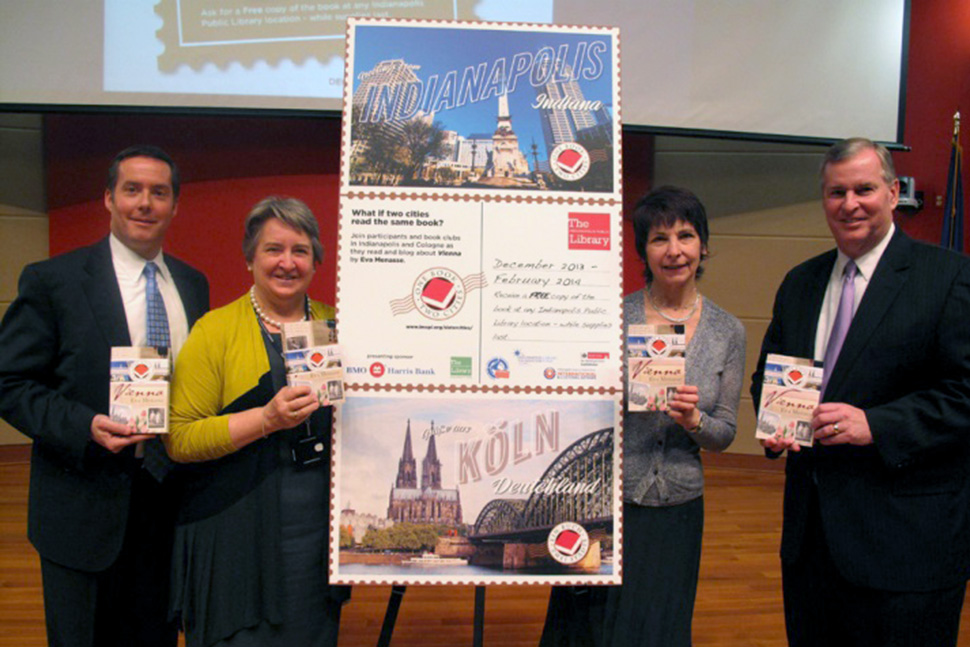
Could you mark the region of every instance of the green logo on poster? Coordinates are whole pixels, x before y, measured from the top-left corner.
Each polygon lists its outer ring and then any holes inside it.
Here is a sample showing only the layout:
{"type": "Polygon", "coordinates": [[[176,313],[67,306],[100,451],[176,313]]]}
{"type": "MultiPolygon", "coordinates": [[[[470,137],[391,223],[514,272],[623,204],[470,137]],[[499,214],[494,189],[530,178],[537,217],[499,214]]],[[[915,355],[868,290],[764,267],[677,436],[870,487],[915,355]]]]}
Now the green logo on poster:
{"type": "Polygon", "coordinates": [[[451,377],[470,377],[472,374],[472,361],[471,357],[451,357],[450,366],[451,377]]]}

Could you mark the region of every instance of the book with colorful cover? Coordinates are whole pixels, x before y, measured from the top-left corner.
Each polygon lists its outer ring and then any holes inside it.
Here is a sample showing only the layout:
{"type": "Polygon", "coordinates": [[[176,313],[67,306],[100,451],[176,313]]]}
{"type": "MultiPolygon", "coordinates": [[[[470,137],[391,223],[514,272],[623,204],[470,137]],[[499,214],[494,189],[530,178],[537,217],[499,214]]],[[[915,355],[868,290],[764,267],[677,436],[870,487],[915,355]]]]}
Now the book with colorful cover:
{"type": "Polygon", "coordinates": [[[160,349],[152,347],[113,347],[111,351],[109,395],[109,415],[113,421],[125,424],[133,423],[137,433],[160,434],[168,433],[171,362],[167,349],[160,349]]]}
{"type": "Polygon", "coordinates": [[[684,385],[686,340],[684,325],[630,325],[628,329],[626,344],[628,381],[628,411],[666,411],[668,401],[674,396],[677,386],[684,385]]]}
{"type": "Polygon", "coordinates": [[[821,385],[824,373],[821,363],[810,359],[773,354],[767,354],[756,430],[756,439],[793,438],[797,445],[810,447],[813,443],[814,432],[811,427],[812,413],[819,403],[821,385]]]}
{"type": "Polygon", "coordinates": [[[284,323],[283,328],[284,359],[286,367],[288,384],[292,386],[308,385],[322,406],[328,406],[344,401],[344,372],[340,346],[335,343],[334,327],[330,320],[315,320],[300,322],[284,323]]]}

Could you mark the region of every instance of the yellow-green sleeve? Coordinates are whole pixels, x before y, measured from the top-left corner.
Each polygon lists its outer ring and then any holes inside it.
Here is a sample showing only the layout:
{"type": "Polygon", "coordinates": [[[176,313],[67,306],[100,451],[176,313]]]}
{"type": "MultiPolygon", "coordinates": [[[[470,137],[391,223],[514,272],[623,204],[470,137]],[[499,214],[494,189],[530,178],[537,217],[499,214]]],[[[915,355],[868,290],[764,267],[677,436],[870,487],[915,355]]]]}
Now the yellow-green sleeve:
{"type": "Polygon", "coordinates": [[[170,431],[165,444],[170,457],[177,462],[192,462],[216,459],[236,451],[229,434],[228,425],[228,415],[218,415],[225,405],[222,397],[226,368],[225,335],[218,330],[210,330],[211,319],[202,318],[193,328],[177,358],[173,378],[171,398],[170,431]]]}
{"type": "Polygon", "coordinates": [[[319,320],[330,320],[335,319],[336,312],[334,307],[315,300],[311,300],[311,311],[314,319],[319,320]]]}

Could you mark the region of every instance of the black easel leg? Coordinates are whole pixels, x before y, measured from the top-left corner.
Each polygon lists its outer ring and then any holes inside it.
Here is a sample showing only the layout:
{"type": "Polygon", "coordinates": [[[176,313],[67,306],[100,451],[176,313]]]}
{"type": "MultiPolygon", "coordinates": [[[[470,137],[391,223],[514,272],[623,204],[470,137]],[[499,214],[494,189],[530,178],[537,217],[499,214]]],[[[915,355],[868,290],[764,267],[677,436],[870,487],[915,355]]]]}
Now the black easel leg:
{"type": "Polygon", "coordinates": [[[473,647],[483,647],[484,612],[485,604],[485,586],[475,586],[475,593],[474,617],[473,632],[473,647]]]}
{"type": "Polygon", "coordinates": [[[398,612],[404,595],[406,590],[406,586],[393,586],[389,599],[380,635],[377,643],[377,647],[389,647],[398,612]]]}

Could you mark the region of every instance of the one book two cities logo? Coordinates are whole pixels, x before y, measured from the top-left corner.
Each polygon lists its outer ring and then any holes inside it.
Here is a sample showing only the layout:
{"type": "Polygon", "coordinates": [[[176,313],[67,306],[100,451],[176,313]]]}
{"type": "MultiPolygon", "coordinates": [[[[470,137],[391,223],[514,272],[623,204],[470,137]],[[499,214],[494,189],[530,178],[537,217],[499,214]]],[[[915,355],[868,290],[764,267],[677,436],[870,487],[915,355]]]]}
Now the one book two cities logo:
{"type": "Polygon", "coordinates": [[[559,563],[567,565],[577,563],[585,557],[589,549],[590,541],[587,531],[580,525],[572,522],[563,522],[554,527],[548,536],[547,543],[547,548],[551,557],[559,563]]]}
{"type": "Polygon", "coordinates": [[[392,300],[390,306],[394,317],[416,310],[427,319],[444,320],[453,317],[462,309],[468,292],[486,286],[484,274],[472,274],[463,278],[450,269],[438,267],[425,270],[413,282],[411,291],[408,296],[392,300]]]}
{"type": "Polygon", "coordinates": [[[579,144],[572,142],[564,142],[555,147],[550,155],[550,168],[557,177],[567,181],[574,181],[583,178],[590,169],[590,156],[586,149],[579,144]]]}
{"type": "Polygon", "coordinates": [[[571,212],[568,216],[568,249],[573,250],[600,250],[607,251],[611,249],[611,236],[610,213],[583,213],[571,212]]]}

